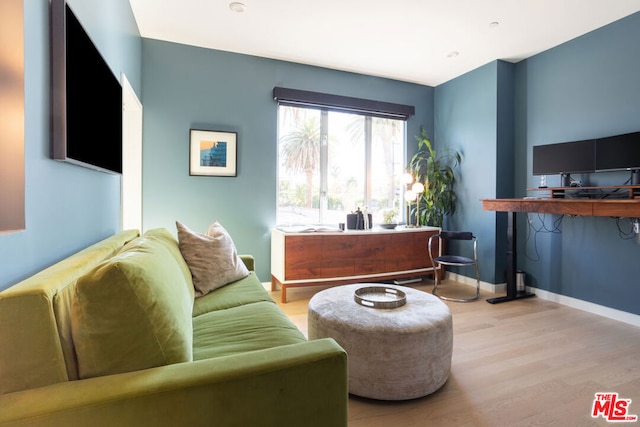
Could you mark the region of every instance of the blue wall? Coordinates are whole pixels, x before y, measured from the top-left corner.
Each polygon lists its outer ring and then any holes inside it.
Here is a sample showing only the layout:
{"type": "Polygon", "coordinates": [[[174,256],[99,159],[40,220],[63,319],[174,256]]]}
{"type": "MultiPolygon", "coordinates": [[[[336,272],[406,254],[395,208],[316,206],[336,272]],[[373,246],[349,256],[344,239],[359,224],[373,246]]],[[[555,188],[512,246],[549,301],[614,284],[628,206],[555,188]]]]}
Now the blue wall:
{"type": "MultiPolygon", "coordinates": [[[[479,236],[482,279],[494,283],[503,283],[505,279],[505,251],[506,213],[482,212],[480,198],[527,196],[526,188],[538,187],[539,178],[532,175],[532,146],[537,145],[607,136],[640,130],[640,79],[637,72],[640,62],[637,48],[640,44],[640,12],[514,65],[495,61],[437,87],[435,101],[437,143],[450,145],[464,152],[458,189],[462,209],[449,220],[454,227],[471,229],[479,236]]],[[[518,217],[518,267],[528,273],[528,284],[544,290],[640,315],[640,289],[636,284],[640,275],[640,246],[632,240],[621,238],[616,219],[532,214],[518,217]],[[559,232],[533,232],[526,219],[531,219],[533,228],[553,230],[558,223],[559,232]]],[[[630,175],[617,172],[575,176],[587,185],[623,185],[630,175]]],[[[548,177],[549,186],[559,186],[559,176],[548,177]]],[[[620,229],[630,232],[629,220],[621,219],[620,229]]]]}
{"type": "Polygon", "coordinates": [[[143,229],[164,227],[175,233],[176,219],[198,232],[204,232],[212,221],[217,220],[229,231],[240,253],[252,253],[256,258],[256,269],[261,281],[270,281],[270,231],[276,224],[277,106],[272,96],[273,87],[277,86],[370,99],[416,106],[416,115],[408,121],[407,138],[412,148],[421,124],[431,135],[433,131],[433,88],[402,82],[273,60],[145,39],[143,43],[143,93],[144,113],[143,146],[143,229]],[[191,128],[238,132],[238,177],[189,176],[189,132],[191,128]]]}
{"type": "MultiPolygon", "coordinates": [[[[49,128],[49,72],[49,0],[32,0],[24,2],[25,54],[25,186],[26,230],[0,236],[0,290],[79,250],[116,232],[120,227],[120,177],[54,161],[49,158],[50,137],[49,128]]],[[[97,2],[93,0],[68,0],[72,7],[109,64],[118,76],[123,71],[138,94],[141,88],[141,41],[128,0],[112,0],[108,2],[97,2]]]]}
{"type": "MultiPolygon", "coordinates": [[[[518,192],[515,196],[524,196],[524,189],[539,186],[539,177],[532,176],[532,147],[536,145],[608,136],[640,130],[640,56],[637,51],[640,44],[640,12],[524,61],[516,66],[516,136],[517,153],[526,155],[526,165],[519,159],[518,164],[526,167],[519,168],[516,177],[518,192]]],[[[519,228],[520,250],[519,267],[529,273],[532,283],[539,288],[640,315],[640,289],[637,285],[640,274],[640,245],[620,237],[616,220],[611,218],[575,217],[565,216],[562,221],[560,234],[540,233],[526,240],[525,231],[526,223],[519,228]]],[[[586,185],[622,185],[629,178],[630,173],[607,173],[576,175],[586,185]]],[[[559,176],[547,177],[548,185],[555,186],[560,184],[559,176]]],[[[548,214],[544,219],[549,229],[558,217],[548,214]]],[[[620,220],[620,226],[626,233],[630,231],[629,220],[620,220]]],[[[539,228],[541,223],[535,216],[535,226],[539,228]]]]}
{"type": "Polygon", "coordinates": [[[482,261],[480,272],[482,281],[496,283],[495,246],[501,240],[496,240],[495,214],[482,211],[480,199],[497,197],[496,172],[499,168],[498,143],[500,139],[498,133],[498,78],[499,62],[495,61],[437,87],[435,91],[435,127],[436,131],[434,143],[440,153],[448,147],[461,152],[462,162],[457,172],[457,183],[455,188],[458,200],[456,213],[445,221],[444,228],[472,230],[477,237],[479,243],[479,257],[482,261]]]}

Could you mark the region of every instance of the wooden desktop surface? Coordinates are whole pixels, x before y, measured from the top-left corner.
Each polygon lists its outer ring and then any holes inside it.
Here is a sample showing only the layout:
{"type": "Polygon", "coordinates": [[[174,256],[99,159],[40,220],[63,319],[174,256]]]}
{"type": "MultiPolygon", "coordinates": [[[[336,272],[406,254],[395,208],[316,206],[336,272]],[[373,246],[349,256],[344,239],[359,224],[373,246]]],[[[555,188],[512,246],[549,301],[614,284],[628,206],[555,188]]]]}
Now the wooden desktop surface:
{"type": "Polygon", "coordinates": [[[561,214],[581,216],[629,217],[640,217],[640,199],[618,199],[614,200],[592,199],[572,199],[550,198],[522,198],[518,199],[482,199],[483,210],[506,212],[533,212],[553,214],[561,214]]]}

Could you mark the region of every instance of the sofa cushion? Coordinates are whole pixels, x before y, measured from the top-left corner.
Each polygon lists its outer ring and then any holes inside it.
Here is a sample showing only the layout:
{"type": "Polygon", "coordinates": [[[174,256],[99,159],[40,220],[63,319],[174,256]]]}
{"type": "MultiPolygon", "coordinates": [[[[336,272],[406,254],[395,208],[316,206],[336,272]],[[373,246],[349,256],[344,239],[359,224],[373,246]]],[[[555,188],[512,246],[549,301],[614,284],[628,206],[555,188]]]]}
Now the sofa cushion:
{"type": "Polygon", "coordinates": [[[178,233],[179,247],[184,258],[188,265],[191,272],[196,298],[204,295],[218,288],[247,276],[249,271],[238,255],[233,241],[226,230],[217,222],[212,223],[205,235],[191,230],[180,222],[176,221],[178,233]]]}
{"type": "Polygon", "coordinates": [[[210,312],[194,318],[194,360],[198,360],[238,354],[250,351],[260,350],[279,346],[299,343],[307,341],[304,336],[277,305],[272,302],[257,302],[232,308],[210,312]]]}
{"type": "Polygon", "coordinates": [[[80,378],[85,378],[131,371],[192,360],[193,329],[192,322],[193,299],[187,288],[184,275],[174,255],[161,240],[143,236],[128,245],[125,249],[109,260],[102,263],[78,280],[72,307],[72,333],[77,355],[80,378]]]}
{"type": "Polygon", "coordinates": [[[168,249],[178,265],[179,266],[185,280],[184,282],[187,286],[187,289],[190,295],[190,299],[194,299],[195,293],[192,280],[192,276],[189,268],[181,253],[177,240],[166,228],[156,228],[148,230],[144,234],[144,236],[152,240],[156,241],[167,249],[168,249]]]}
{"type": "Polygon", "coordinates": [[[261,301],[275,303],[254,272],[251,272],[250,275],[237,281],[231,283],[195,300],[193,311],[193,316],[196,317],[208,312],[225,309],[261,301]]]}

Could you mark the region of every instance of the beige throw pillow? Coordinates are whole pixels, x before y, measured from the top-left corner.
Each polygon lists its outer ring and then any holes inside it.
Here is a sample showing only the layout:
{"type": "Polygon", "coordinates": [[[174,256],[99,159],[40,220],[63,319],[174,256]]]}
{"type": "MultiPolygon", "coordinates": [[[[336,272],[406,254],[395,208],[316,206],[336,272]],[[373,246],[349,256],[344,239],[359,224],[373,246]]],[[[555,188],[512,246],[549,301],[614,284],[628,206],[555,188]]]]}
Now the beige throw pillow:
{"type": "Polygon", "coordinates": [[[232,239],[224,227],[217,222],[212,223],[205,234],[194,232],[180,222],[176,221],[180,251],[191,271],[196,299],[216,289],[249,275],[248,269],[237,254],[237,250],[232,239]]]}

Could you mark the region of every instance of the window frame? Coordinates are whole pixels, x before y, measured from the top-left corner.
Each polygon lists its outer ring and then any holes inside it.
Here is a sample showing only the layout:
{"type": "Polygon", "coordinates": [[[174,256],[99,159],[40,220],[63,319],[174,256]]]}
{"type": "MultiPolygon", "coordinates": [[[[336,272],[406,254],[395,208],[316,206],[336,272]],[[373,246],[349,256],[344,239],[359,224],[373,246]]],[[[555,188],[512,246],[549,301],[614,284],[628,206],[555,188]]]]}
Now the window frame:
{"type": "MultiPolygon", "coordinates": [[[[343,108],[335,108],[327,105],[321,106],[316,104],[285,101],[275,96],[277,87],[274,91],[274,97],[278,102],[278,167],[277,192],[278,196],[277,207],[277,225],[283,225],[280,210],[280,197],[281,185],[280,174],[281,164],[280,147],[282,135],[281,122],[281,107],[291,107],[303,109],[320,110],[319,172],[320,182],[318,188],[318,225],[327,225],[333,222],[327,220],[326,216],[328,212],[329,192],[328,183],[329,169],[328,140],[329,142],[328,118],[330,112],[355,114],[363,117],[364,121],[363,137],[364,151],[364,163],[365,167],[363,196],[364,200],[362,207],[372,206],[373,182],[372,176],[373,160],[373,117],[391,119],[404,122],[401,137],[403,164],[406,163],[406,137],[407,129],[406,118],[402,121],[397,114],[389,115],[383,115],[365,111],[361,108],[350,110],[343,108]]],[[[404,191],[401,191],[396,200],[400,201],[397,213],[400,218],[404,220],[405,210],[402,208],[404,204],[404,191]]],[[[392,179],[396,179],[397,170],[392,179]]]]}

